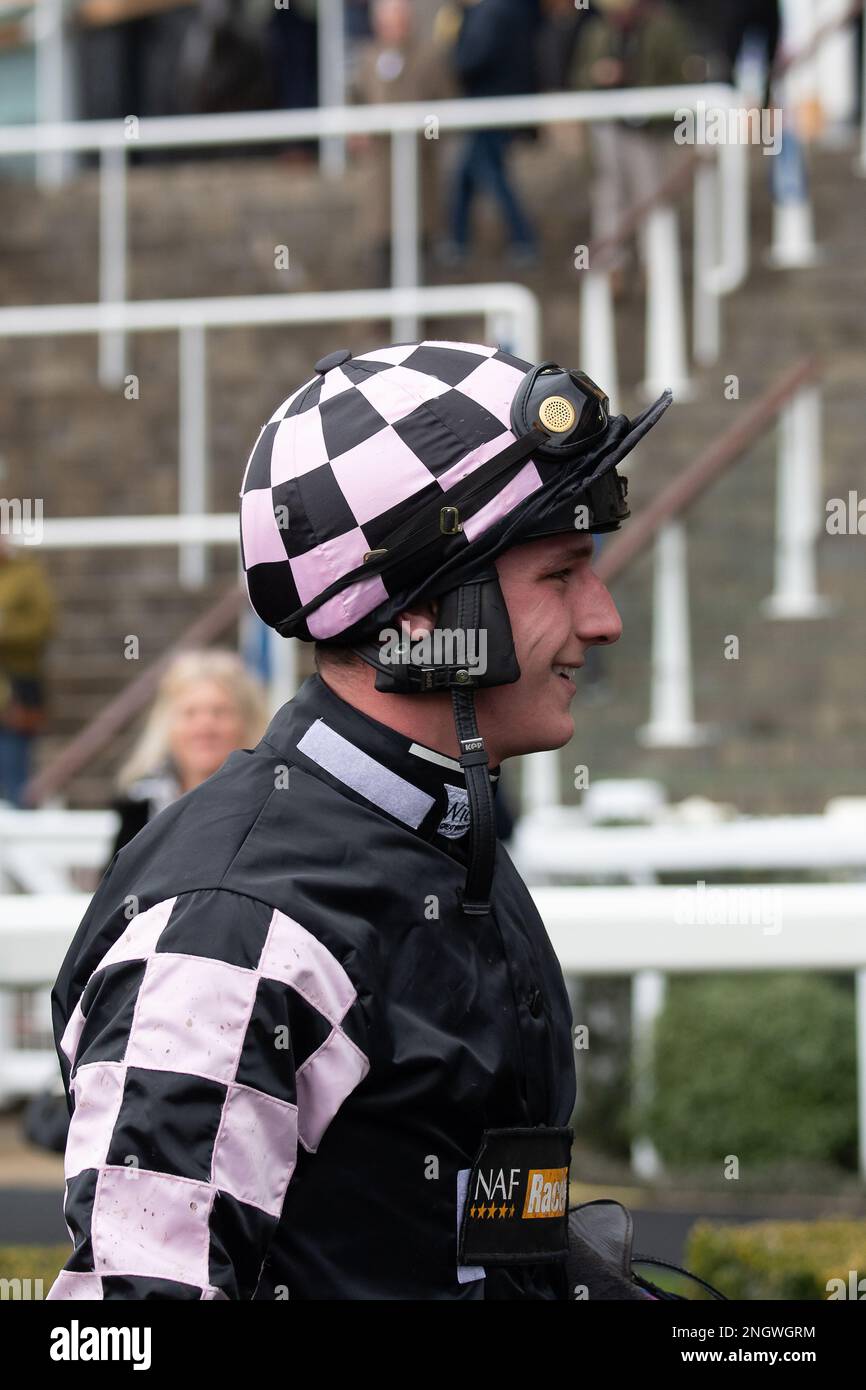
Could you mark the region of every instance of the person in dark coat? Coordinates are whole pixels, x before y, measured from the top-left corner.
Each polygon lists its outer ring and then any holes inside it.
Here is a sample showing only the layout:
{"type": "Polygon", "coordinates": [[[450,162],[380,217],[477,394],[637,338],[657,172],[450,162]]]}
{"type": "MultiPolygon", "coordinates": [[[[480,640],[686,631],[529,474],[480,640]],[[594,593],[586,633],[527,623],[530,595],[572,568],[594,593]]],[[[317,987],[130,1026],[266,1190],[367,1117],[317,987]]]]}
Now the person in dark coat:
{"type": "MultiPolygon", "coordinates": [[[[463,0],[462,4],[445,7],[440,34],[451,25],[453,70],[466,97],[486,97],[528,94],[538,90],[536,48],[541,15],[537,5],[526,0],[463,0]]],[[[469,250],[471,209],[477,193],[486,188],[498,202],[509,236],[511,258],[516,264],[531,265],[538,259],[538,235],[512,184],[507,165],[508,154],[516,137],[532,133],[508,128],[469,131],[457,166],[451,212],[451,242],[444,250],[444,259],[456,262],[463,260],[469,250]]]]}

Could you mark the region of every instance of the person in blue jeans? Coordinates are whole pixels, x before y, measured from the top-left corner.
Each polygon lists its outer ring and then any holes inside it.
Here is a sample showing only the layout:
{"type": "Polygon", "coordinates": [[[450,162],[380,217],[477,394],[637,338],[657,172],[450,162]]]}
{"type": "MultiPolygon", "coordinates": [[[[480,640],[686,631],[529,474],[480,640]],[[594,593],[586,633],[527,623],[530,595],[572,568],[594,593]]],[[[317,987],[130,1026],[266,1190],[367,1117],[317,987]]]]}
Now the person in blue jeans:
{"type": "Polygon", "coordinates": [[[16,808],[21,808],[23,790],[29,778],[31,762],[31,737],[14,729],[0,725],[0,803],[6,802],[16,808]]]}
{"type": "MultiPolygon", "coordinates": [[[[500,96],[531,93],[537,90],[536,47],[540,15],[534,0],[464,0],[446,8],[450,19],[450,32],[453,43],[452,66],[464,94],[471,97],[500,96]]],[[[467,132],[456,172],[451,215],[451,244],[446,249],[446,259],[461,260],[469,249],[471,208],[477,192],[487,190],[499,204],[509,236],[512,260],[528,265],[538,258],[538,236],[512,185],[507,164],[509,150],[518,132],[509,127],[467,132]]]]}
{"type": "Polygon", "coordinates": [[[510,183],[506,162],[509,147],[513,140],[512,131],[505,129],[477,130],[468,134],[457,170],[452,218],[452,238],[458,255],[465,255],[469,248],[471,207],[477,192],[483,188],[493,194],[500,206],[509,232],[512,260],[528,264],[536,262],[538,251],[536,235],[510,183]]]}

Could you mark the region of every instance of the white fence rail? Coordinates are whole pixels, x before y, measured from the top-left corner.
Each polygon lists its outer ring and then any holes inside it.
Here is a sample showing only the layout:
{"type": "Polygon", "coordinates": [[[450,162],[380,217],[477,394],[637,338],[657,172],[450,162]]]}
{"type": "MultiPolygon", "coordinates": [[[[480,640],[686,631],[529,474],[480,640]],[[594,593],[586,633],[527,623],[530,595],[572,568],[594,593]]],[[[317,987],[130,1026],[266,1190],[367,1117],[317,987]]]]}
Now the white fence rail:
{"type": "MultiPolygon", "coordinates": [[[[629,975],[633,982],[633,1049],[645,1051],[663,998],[662,973],[775,970],[852,971],[857,978],[857,1041],[859,1150],[860,1172],[866,1179],[866,884],[738,884],[737,893],[773,894],[775,922],[738,917],[732,896],[727,922],[693,920],[698,899],[694,887],[547,887],[534,890],[535,899],[566,976],[582,978],[597,975],[629,975]]],[[[90,901],[90,894],[0,896],[0,1104],[50,1084],[57,1074],[53,1052],[16,1049],[11,1006],[15,989],[42,989],[54,981],[73,934],[90,901]]],[[[651,1148],[638,1139],[633,1150],[637,1171],[651,1174],[656,1168],[651,1148]]]]}
{"type": "Polygon", "coordinates": [[[657,874],[693,875],[736,871],[756,874],[805,870],[820,873],[839,871],[866,873],[866,801],[862,813],[771,817],[745,817],[699,825],[674,822],[642,826],[607,826],[587,825],[580,807],[549,807],[521,817],[515,832],[511,854],[528,883],[542,885],[557,879],[621,877],[638,884],[657,874]]]}
{"type": "Polygon", "coordinates": [[[118,815],[113,811],[72,811],[63,809],[15,810],[0,805],[0,893],[22,892],[29,895],[66,894],[74,887],[73,871],[98,871],[106,863],[110,847],[118,825],[118,815]]]}

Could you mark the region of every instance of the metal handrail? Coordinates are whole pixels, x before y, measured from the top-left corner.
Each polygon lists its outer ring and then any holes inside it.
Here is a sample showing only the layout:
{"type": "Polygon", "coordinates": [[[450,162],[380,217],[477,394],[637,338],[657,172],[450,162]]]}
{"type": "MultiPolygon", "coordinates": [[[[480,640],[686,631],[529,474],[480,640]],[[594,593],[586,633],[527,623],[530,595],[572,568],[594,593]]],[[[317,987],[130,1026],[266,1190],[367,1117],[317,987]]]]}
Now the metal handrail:
{"type": "Polygon", "coordinates": [[[495,97],[460,98],[426,102],[389,103],[282,111],[245,112],[135,118],[134,136],[120,119],[0,126],[0,155],[98,151],[109,149],[166,148],[269,143],[357,133],[386,134],[397,132],[423,133],[435,116],[439,130],[464,130],[672,115],[676,110],[708,100],[727,107],[740,97],[730,84],[714,83],[591,92],[563,92],[495,97]]]}

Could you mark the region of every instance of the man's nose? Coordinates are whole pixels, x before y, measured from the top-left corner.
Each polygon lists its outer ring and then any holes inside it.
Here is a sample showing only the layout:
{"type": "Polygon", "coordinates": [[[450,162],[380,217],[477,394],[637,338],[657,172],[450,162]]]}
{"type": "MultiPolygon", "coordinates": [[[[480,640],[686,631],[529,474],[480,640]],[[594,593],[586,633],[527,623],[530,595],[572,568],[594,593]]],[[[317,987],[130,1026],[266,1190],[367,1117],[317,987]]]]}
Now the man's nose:
{"type": "Polygon", "coordinates": [[[602,581],[595,575],[591,574],[588,586],[579,596],[575,616],[575,632],[586,645],[609,644],[618,641],[622,634],[623,624],[610,592],[602,581]]]}

